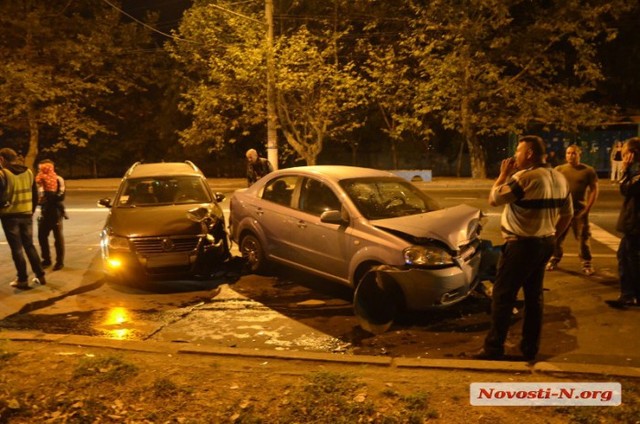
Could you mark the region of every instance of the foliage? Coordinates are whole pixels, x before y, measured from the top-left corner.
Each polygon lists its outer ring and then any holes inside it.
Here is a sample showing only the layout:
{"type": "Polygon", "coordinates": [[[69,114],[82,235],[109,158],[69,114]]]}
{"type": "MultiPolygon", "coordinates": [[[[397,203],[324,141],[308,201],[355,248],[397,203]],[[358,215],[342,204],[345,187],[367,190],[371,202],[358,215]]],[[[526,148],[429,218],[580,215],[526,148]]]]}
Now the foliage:
{"type": "MultiPolygon", "coordinates": [[[[406,1],[389,10],[386,5],[364,1],[348,2],[337,0],[330,3],[278,2],[281,14],[274,51],[277,107],[279,130],[300,158],[313,165],[326,141],[348,139],[354,130],[365,125],[372,109],[382,118],[368,122],[383,122],[381,130],[390,140],[396,166],[395,144],[413,136],[426,141],[434,134],[432,123],[459,135],[469,149],[474,177],[485,177],[485,140],[498,135],[526,132],[536,123],[567,131],[602,122],[611,111],[592,102],[590,97],[603,77],[597,55],[598,46],[615,38],[614,20],[631,6],[631,0],[581,2],[577,0],[536,2],[525,0],[466,0],[406,1]]],[[[260,99],[265,99],[266,54],[260,10],[248,10],[240,4],[214,3],[247,15],[223,14],[211,1],[198,1],[180,28],[181,35],[200,44],[181,42],[172,47],[174,56],[187,66],[190,84],[184,109],[194,116],[193,126],[182,133],[184,143],[213,143],[218,149],[223,143],[236,141],[234,134],[264,125],[265,109],[260,99]]]]}
{"type": "Polygon", "coordinates": [[[503,1],[491,0],[463,0],[457,1],[435,0],[415,6],[416,18],[412,20],[411,31],[405,41],[419,65],[419,77],[416,83],[419,102],[414,106],[420,116],[435,115],[445,128],[452,129],[461,135],[470,151],[473,177],[486,178],[483,137],[507,133],[521,133],[537,122],[560,129],[572,131],[583,125],[596,125],[606,119],[607,111],[590,101],[587,95],[594,91],[603,76],[596,56],[598,44],[613,39],[615,32],[608,24],[628,7],[629,1],[594,1],[587,3],[578,0],[537,2],[518,0],[503,1]]]}
{"type": "Polygon", "coordinates": [[[196,2],[185,14],[178,32],[179,38],[166,46],[172,57],[181,67],[179,76],[182,83],[182,99],[179,109],[191,117],[191,125],[180,133],[182,143],[188,146],[204,144],[212,150],[220,150],[225,143],[234,143],[241,137],[249,135],[253,126],[265,124],[266,75],[264,60],[264,27],[261,23],[258,10],[234,8],[241,16],[225,12],[230,6],[224,2],[211,2],[202,0],[196,2]]]}
{"type": "MultiPolygon", "coordinates": [[[[635,26],[640,8],[635,0],[545,0],[406,0],[395,2],[364,0],[333,0],[329,2],[275,0],[275,35],[273,50],[267,45],[264,2],[234,2],[230,0],[193,0],[165,51],[149,33],[149,29],[124,17],[117,1],[7,0],[0,3],[0,130],[6,142],[26,154],[26,163],[31,166],[39,154],[56,155],[73,166],[90,167],[95,177],[123,156],[135,160],[179,160],[187,151],[215,155],[242,150],[245,144],[262,145],[266,129],[267,56],[272,53],[278,133],[287,143],[280,148],[313,165],[329,142],[344,142],[352,148],[354,157],[358,144],[369,143],[382,152],[390,149],[393,164],[398,167],[397,144],[417,140],[428,147],[458,143],[469,151],[473,177],[486,177],[485,150],[495,138],[550,127],[568,131],[597,125],[611,115],[615,101],[630,109],[637,105],[636,63],[626,60],[639,46],[635,26]],[[631,46],[616,41],[618,26],[631,46]],[[602,57],[614,65],[603,66],[602,57]]],[[[151,13],[145,20],[153,25],[159,17],[151,13]]]]}
{"type": "Polygon", "coordinates": [[[29,139],[25,161],[29,167],[33,165],[41,145],[45,143],[53,151],[72,145],[83,147],[99,134],[108,134],[112,132],[104,123],[108,118],[118,116],[118,112],[109,106],[109,100],[115,95],[139,90],[145,82],[144,62],[130,52],[139,46],[150,41],[146,31],[136,24],[122,24],[120,12],[100,1],[70,2],[65,0],[39,1],[8,0],[0,3],[0,50],[3,60],[0,64],[0,116],[2,129],[29,139]]]}
{"type": "Polygon", "coordinates": [[[303,26],[294,34],[280,39],[276,46],[276,106],[281,129],[287,141],[308,165],[314,165],[326,139],[340,139],[362,125],[358,113],[366,103],[365,84],[356,72],[354,63],[339,64],[333,63],[335,47],[331,43],[327,44],[327,37],[314,36],[303,26]]]}
{"type": "MultiPolygon", "coordinates": [[[[186,145],[205,144],[218,151],[226,143],[235,143],[240,137],[248,137],[253,127],[266,125],[266,110],[267,54],[271,47],[266,44],[266,29],[262,22],[261,11],[233,4],[233,14],[227,12],[232,6],[224,2],[199,1],[186,13],[179,30],[180,37],[187,41],[177,41],[168,47],[172,55],[184,68],[184,100],[181,109],[192,116],[192,125],[181,133],[181,141],[186,145]]],[[[327,138],[342,136],[358,126],[358,117],[353,113],[363,103],[364,91],[352,63],[336,64],[334,41],[325,34],[315,35],[306,27],[302,26],[276,39],[273,57],[276,86],[276,108],[281,132],[295,152],[309,164],[314,164],[327,138]]]]}

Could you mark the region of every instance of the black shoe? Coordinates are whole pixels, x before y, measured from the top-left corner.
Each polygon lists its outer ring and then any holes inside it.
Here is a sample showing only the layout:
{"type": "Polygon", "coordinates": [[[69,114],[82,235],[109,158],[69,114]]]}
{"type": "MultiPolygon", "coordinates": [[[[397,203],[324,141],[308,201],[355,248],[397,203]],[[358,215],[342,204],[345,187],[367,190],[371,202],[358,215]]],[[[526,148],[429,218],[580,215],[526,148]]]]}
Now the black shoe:
{"type": "Polygon", "coordinates": [[[476,351],[468,352],[464,353],[460,356],[472,359],[483,360],[496,361],[504,359],[504,354],[502,353],[487,352],[484,348],[476,351]]]}
{"type": "Polygon", "coordinates": [[[619,309],[623,309],[627,307],[634,306],[638,306],[636,299],[630,296],[622,296],[615,300],[606,300],[605,303],[606,303],[611,307],[619,309]]]}
{"type": "Polygon", "coordinates": [[[45,285],[47,284],[46,279],[44,275],[42,275],[42,276],[34,278],[33,281],[34,284],[45,285]]]}
{"type": "Polygon", "coordinates": [[[52,262],[49,260],[44,260],[41,262],[41,266],[44,268],[47,268],[52,265],[52,262]]]}
{"type": "Polygon", "coordinates": [[[60,270],[65,267],[64,266],[62,263],[56,263],[53,268],[53,272],[54,271],[60,270]]]}

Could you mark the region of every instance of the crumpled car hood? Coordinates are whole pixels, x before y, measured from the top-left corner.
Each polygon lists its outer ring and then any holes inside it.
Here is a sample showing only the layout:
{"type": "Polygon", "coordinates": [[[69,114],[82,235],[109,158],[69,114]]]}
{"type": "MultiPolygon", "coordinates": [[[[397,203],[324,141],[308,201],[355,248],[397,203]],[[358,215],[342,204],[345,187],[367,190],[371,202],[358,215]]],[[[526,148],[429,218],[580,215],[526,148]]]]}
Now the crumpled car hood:
{"type": "Polygon", "coordinates": [[[372,221],[372,224],[381,229],[404,233],[418,238],[437,239],[447,244],[451,249],[456,250],[461,246],[466,245],[476,237],[480,223],[481,211],[477,208],[462,204],[452,207],[421,214],[372,221]]]}
{"type": "Polygon", "coordinates": [[[198,234],[202,231],[199,223],[190,221],[187,217],[187,211],[198,205],[187,205],[180,207],[174,205],[169,207],[163,206],[158,206],[131,208],[121,208],[113,209],[110,216],[109,223],[114,233],[121,236],[134,237],[160,236],[198,234]]]}

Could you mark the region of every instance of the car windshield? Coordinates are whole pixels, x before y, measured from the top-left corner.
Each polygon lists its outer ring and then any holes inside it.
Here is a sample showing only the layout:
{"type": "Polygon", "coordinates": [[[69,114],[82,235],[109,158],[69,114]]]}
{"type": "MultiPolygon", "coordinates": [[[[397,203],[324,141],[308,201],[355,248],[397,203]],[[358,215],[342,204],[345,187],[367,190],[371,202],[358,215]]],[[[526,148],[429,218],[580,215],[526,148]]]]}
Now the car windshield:
{"type": "Polygon", "coordinates": [[[194,176],[181,176],[179,177],[158,177],[134,178],[126,180],[122,189],[118,197],[115,202],[115,207],[152,206],[166,204],[187,204],[208,203],[212,201],[209,192],[207,191],[201,178],[194,176]]]}
{"type": "Polygon", "coordinates": [[[417,187],[405,180],[397,178],[390,177],[388,178],[361,178],[341,180],[340,184],[357,207],[361,214],[369,220],[383,219],[425,213],[441,208],[436,201],[421,191],[417,187]]]}

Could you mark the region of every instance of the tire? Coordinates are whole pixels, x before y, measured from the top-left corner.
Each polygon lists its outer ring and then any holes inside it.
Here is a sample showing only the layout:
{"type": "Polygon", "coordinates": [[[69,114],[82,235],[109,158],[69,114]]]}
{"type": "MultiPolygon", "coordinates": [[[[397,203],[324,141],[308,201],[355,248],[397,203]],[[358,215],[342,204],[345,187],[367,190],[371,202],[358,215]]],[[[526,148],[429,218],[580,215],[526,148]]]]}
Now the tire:
{"type": "Polygon", "coordinates": [[[258,238],[252,234],[247,234],[240,239],[239,249],[242,256],[246,261],[247,267],[251,273],[264,273],[267,268],[267,261],[265,257],[264,250],[258,238]]]}

